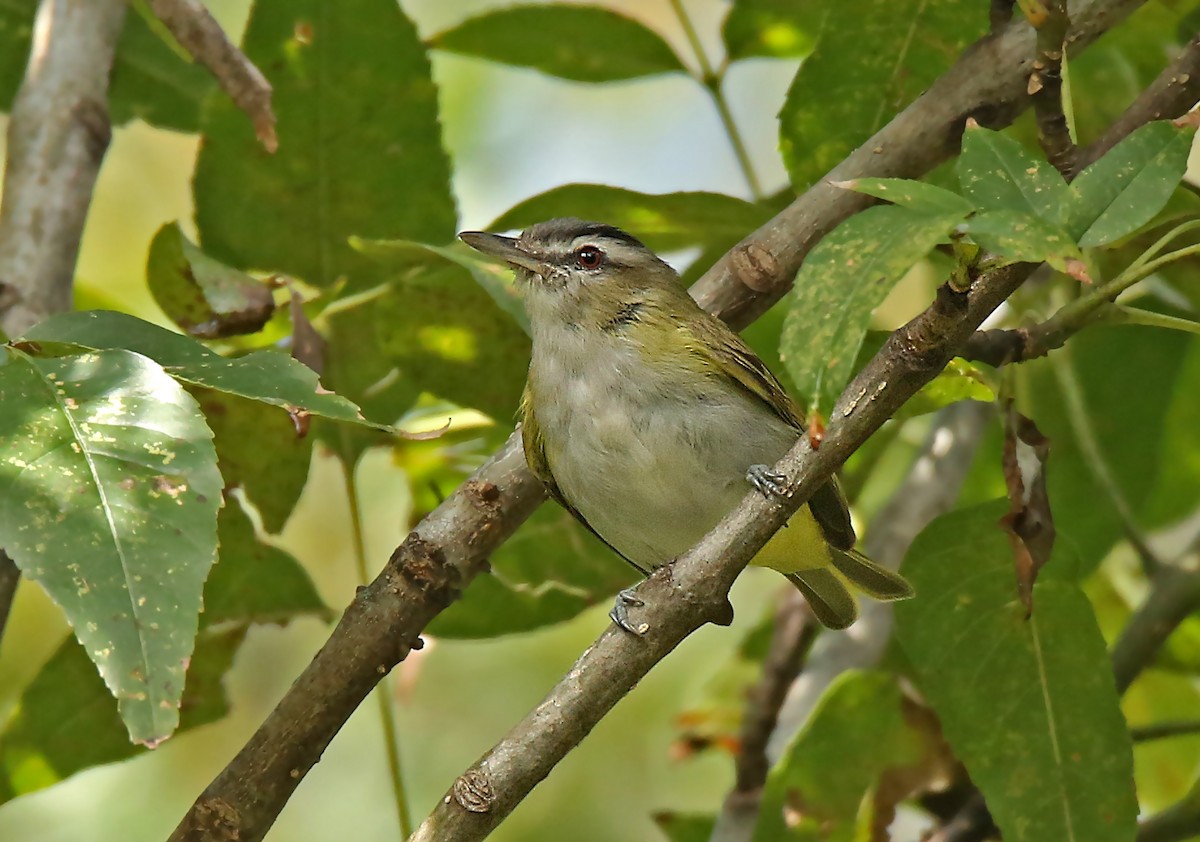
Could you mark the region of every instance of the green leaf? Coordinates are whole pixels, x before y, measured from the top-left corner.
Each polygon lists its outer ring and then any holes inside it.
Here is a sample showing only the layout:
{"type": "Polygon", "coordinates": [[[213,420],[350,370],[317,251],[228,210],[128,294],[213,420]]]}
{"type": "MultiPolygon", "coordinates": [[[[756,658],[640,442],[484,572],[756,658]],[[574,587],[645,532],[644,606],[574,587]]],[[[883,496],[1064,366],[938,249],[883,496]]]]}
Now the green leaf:
{"type": "MultiPolygon", "coordinates": [[[[309,577],[296,560],[279,549],[258,543],[248,518],[235,502],[222,508],[219,516],[220,558],[204,586],[204,610],[180,705],[180,733],[222,719],[229,710],[222,683],[250,623],[281,623],[302,615],[329,616],[309,577]]],[[[72,639],[63,643],[22,694],[17,710],[0,735],[0,802],[51,785],[80,770],[145,753],[129,742],[111,697],[83,649],[72,639]]]]}
{"type": "Polygon", "coordinates": [[[823,11],[816,46],[797,71],[780,112],[781,150],[793,186],[800,192],[808,188],[918,96],[958,58],[964,48],[983,34],[986,26],[986,9],[966,0],[841,0],[822,4],[816,14],[807,6],[802,13],[815,19],[823,11]]]}
{"type": "Polygon", "coordinates": [[[155,360],[173,377],[191,385],[205,387],[284,408],[291,412],[300,411],[332,419],[387,430],[391,428],[364,419],[356,406],[345,398],[323,391],[315,372],[282,352],[267,350],[255,352],[239,358],[225,358],[213,352],[197,341],[128,315],[111,311],[84,311],[55,315],[26,332],[25,339],[69,343],[93,349],[125,348],[155,360]]]}
{"type": "Polygon", "coordinates": [[[1064,574],[1061,545],[1034,587],[1033,615],[1028,620],[1016,592],[1012,550],[998,523],[1007,506],[994,503],[952,513],[936,519],[914,542],[901,567],[919,596],[896,607],[897,637],[914,668],[919,688],[940,717],[944,734],[983,795],[996,822],[1007,842],[1126,842],[1134,836],[1137,806],[1133,785],[1132,747],[1120,708],[1105,644],[1086,596],[1064,574]]]}
{"type": "MultiPolygon", "coordinates": [[[[73,639],[67,638],[21,695],[18,707],[0,735],[0,803],[49,787],[84,769],[144,754],[146,749],[133,745],[129,740],[112,699],[83,648],[73,639]]],[[[228,713],[228,702],[222,682],[245,635],[244,625],[199,633],[187,672],[187,683],[178,707],[180,733],[219,720],[228,713]]]]}
{"type": "Polygon", "coordinates": [[[996,393],[979,368],[959,358],[955,358],[931,381],[924,386],[893,416],[893,420],[902,420],[933,412],[960,401],[972,400],[990,403],[996,401],[996,393]]]}
{"type": "Polygon", "coordinates": [[[819,11],[811,4],[801,4],[791,0],[736,0],[724,23],[722,33],[729,61],[755,56],[786,58],[807,56],[812,50],[814,41],[810,26],[819,19],[819,11]]]}
{"type": "Polygon", "coordinates": [[[913,210],[932,212],[958,212],[964,217],[975,209],[971,203],[952,191],[924,182],[906,179],[892,178],[860,178],[845,182],[835,182],[834,186],[840,187],[873,196],[913,210]]]}
{"type": "Polygon", "coordinates": [[[314,439],[313,435],[302,435],[291,417],[272,406],[214,390],[195,388],[193,392],[213,433],[219,466],[226,488],[239,487],[260,515],[264,531],[273,534],[281,532],[300,497],[308,478],[314,439]]]}
{"type": "Polygon", "coordinates": [[[318,616],[328,619],[331,613],[319,595],[311,578],[295,557],[279,548],[262,542],[257,538],[251,520],[236,502],[232,501],[222,509],[218,521],[220,556],[204,588],[204,606],[201,618],[202,629],[226,623],[255,624],[283,624],[298,616],[318,616]]]}
{"type": "Polygon", "coordinates": [[[962,228],[980,247],[1011,262],[1047,262],[1060,271],[1066,271],[1068,261],[1082,261],[1082,254],[1069,234],[1058,225],[1022,211],[1003,209],[979,213],[967,220],[962,228]]]}
{"type": "Polygon", "coordinates": [[[43,360],[18,352],[0,370],[0,440],[7,443],[0,466],[0,542],[30,581],[37,581],[61,607],[118,703],[132,741],[151,745],[168,737],[176,728],[186,662],[193,650],[202,586],[216,555],[216,517],[222,486],[210,433],[194,400],[155,362],[129,350],[112,349],[43,360]]]}
{"type": "Polygon", "coordinates": [[[782,334],[781,355],[790,377],[808,403],[808,410],[828,411],[843,386],[848,382],[873,309],[881,303],[895,283],[960,221],[962,212],[920,213],[897,206],[879,206],[853,216],[824,238],[807,258],[798,275],[782,334]]]}
{"type": "MultiPolygon", "coordinates": [[[[272,156],[260,148],[249,120],[225,97],[217,97],[206,111],[194,185],[196,218],[204,253],[238,268],[280,271],[324,288],[348,275],[351,290],[371,285],[374,266],[349,248],[349,236],[447,242],[454,236],[456,215],[449,185],[449,163],[441,145],[436,91],[425,51],[414,28],[394,0],[362,0],[353,4],[308,0],[260,0],[254,4],[243,44],[247,57],[270,72],[280,149],[272,156]]],[[[330,385],[341,388],[335,376],[330,385]]]]}
{"type": "Polygon", "coordinates": [[[556,504],[543,505],[490,559],[492,572],[475,578],[460,600],[456,601],[433,621],[428,630],[437,637],[482,638],[527,631],[570,619],[589,606],[610,599],[619,589],[637,580],[636,572],[556,504]]]}
{"type": "Polygon", "coordinates": [[[525,380],[530,354],[530,341],[519,324],[497,306],[492,297],[473,280],[471,273],[455,263],[444,262],[397,277],[387,293],[365,304],[376,323],[380,344],[371,350],[389,360],[404,379],[422,389],[464,406],[475,407],[503,424],[514,417],[525,380]]]}
{"type": "Polygon", "coordinates": [[[634,20],[604,8],[585,6],[543,5],[511,7],[471,18],[455,28],[437,35],[431,41],[431,47],[511,65],[534,68],[550,75],[582,82],[607,82],[687,70],[660,36],[634,20]]]}
{"type": "MultiPolygon", "coordinates": [[[[1168,448],[1163,431],[1168,410],[1183,381],[1184,364],[1195,341],[1185,334],[1148,328],[1095,326],[1076,334],[1058,355],[1066,354],[1080,386],[1088,422],[1105,463],[1131,509],[1137,513],[1155,489],[1160,460],[1175,458],[1168,448]]],[[[1096,467],[1082,446],[1064,397],[1062,386],[1054,371],[1054,358],[1022,364],[1020,394],[1029,396],[1028,414],[1051,441],[1047,481],[1060,543],[1072,543],[1086,570],[1094,569],[1124,533],[1109,494],[1096,479],[1096,467]]],[[[1196,440],[1192,430],[1188,440],[1196,440]]]]}
{"type": "Polygon", "coordinates": [[[893,677],[880,672],[849,671],[840,675],[827,689],[809,718],[770,773],[763,793],[759,818],[754,831],[753,842],[772,842],[783,839],[799,839],[826,842],[853,842],[861,809],[870,810],[874,793],[887,771],[916,763],[922,755],[922,739],[904,719],[902,694],[893,677]],[[799,819],[785,817],[785,812],[801,813],[799,819]]]}
{"type": "Polygon", "coordinates": [[[983,210],[1007,210],[1028,214],[1057,225],[1063,223],[1072,201],[1072,196],[1062,176],[1046,161],[1033,156],[1017,141],[999,132],[969,122],[963,137],[962,151],[956,166],[963,194],[983,210]]]}
{"type": "Polygon", "coordinates": [[[1146,124],[1129,135],[1104,156],[1081,173],[1070,185],[1074,200],[1070,205],[1067,227],[1082,247],[1094,247],[1114,241],[1136,230],[1148,222],[1165,206],[1184,175],[1195,129],[1179,129],[1166,120],[1146,124]]]}
{"type": "MultiPolygon", "coordinates": [[[[179,54],[153,31],[141,15],[134,11],[128,14],[115,54],[108,101],[110,118],[115,125],[122,125],[137,117],[158,127],[187,132],[196,131],[199,121],[200,105],[216,85],[207,71],[179,54]]],[[[24,75],[30,51],[34,17],[38,3],[34,0],[8,0],[0,6],[0,110],[8,111],[24,75]]]]}
{"type": "Polygon", "coordinates": [[[184,236],[177,222],[161,226],[151,243],[147,263],[147,284],[155,300],[169,318],[191,335],[209,339],[258,332],[272,316],[275,306],[272,291],[265,283],[208,257],[184,236]]]}
{"type": "Polygon", "coordinates": [[[675,251],[697,246],[735,244],[774,215],[768,207],[721,194],[702,192],[650,194],[597,184],[571,184],[556,188],[523,201],[507,211],[487,227],[489,231],[517,230],[554,217],[575,216],[602,221],[624,229],[636,236],[654,251],[675,251]]]}
{"type": "Polygon", "coordinates": [[[497,306],[513,318],[527,335],[531,333],[526,312],[514,284],[510,267],[481,258],[478,252],[461,245],[444,247],[404,240],[383,240],[367,241],[352,237],[353,248],[394,269],[411,268],[426,270],[449,263],[467,270],[473,279],[492,299],[497,306]]]}
{"type": "MultiPolygon", "coordinates": [[[[1157,476],[1150,487],[1141,513],[1148,528],[1159,528],[1179,521],[1195,512],[1200,495],[1200,438],[1195,434],[1200,428],[1200,404],[1191,388],[1172,388],[1170,379],[1166,384],[1158,384],[1155,388],[1167,388],[1167,394],[1159,397],[1165,400],[1165,406],[1156,398],[1154,409],[1162,412],[1158,448],[1157,476]]],[[[1190,384],[1200,383],[1200,343],[1193,340],[1182,347],[1175,383],[1190,384]]],[[[1200,673],[1200,647],[1195,656],[1200,673]]]]}

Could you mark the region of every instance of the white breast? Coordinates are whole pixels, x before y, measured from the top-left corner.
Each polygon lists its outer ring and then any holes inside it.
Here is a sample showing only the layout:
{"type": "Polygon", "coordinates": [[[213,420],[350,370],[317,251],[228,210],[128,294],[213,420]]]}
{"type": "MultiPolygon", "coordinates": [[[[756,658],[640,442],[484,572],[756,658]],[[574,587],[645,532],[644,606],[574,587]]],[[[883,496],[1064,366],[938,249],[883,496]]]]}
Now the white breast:
{"type": "Polygon", "coordinates": [[[794,442],[796,433],[764,405],[732,385],[657,370],[644,362],[640,348],[625,335],[590,333],[586,344],[570,327],[563,326],[535,335],[531,395],[551,470],[562,493],[600,535],[626,557],[649,568],[674,558],[694,545],[750,489],[744,475],[751,464],[774,464],[794,442]]]}

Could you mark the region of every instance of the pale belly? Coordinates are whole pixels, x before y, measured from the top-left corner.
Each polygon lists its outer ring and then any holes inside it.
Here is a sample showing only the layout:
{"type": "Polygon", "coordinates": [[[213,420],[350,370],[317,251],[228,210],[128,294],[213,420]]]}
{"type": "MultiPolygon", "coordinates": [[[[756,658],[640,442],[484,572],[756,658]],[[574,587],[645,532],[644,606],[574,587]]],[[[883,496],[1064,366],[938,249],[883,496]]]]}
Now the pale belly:
{"type": "Polygon", "coordinates": [[[764,405],[734,387],[710,382],[680,388],[646,367],[632,353],[619,348],[586,361],[587,376],[573,376],[568,360],[542,361],[538,380],[546,388],[535,390],[533,398],[551,470],[563,495],[601,536],[623,555],[644,567],[656,567],[688,550],[743,498],[750,488],[745,472],[753,464],[774,464],[793,444],[797,434],[764,405]]]}

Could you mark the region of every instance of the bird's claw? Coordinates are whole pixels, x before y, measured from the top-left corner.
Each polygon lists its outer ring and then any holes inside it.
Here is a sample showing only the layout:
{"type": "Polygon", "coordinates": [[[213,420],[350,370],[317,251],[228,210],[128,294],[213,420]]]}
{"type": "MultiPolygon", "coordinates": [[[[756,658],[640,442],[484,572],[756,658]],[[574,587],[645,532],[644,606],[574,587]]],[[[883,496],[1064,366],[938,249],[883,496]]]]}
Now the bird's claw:
{"type": "Polygon", "coordinates": [[[635,625],[628,619],[628,607],[642,607],[646,603],[636,595],[634,586],[622,590],[618,593],[613,607],[609,614],[611,620],[620,628],[629,633],[639,636],[643,635],[649,629],[648,624],[643,623],[635,625]]]}
{"type": "Polygon", "coordinates": [[[776,497],[786,497],[788,492],[787,479],[785,475],[777,473],[771,471],[771,466],[763,464],[750,465],[747,471],[746,478],[754,488],[767,498],[776,497]]]}

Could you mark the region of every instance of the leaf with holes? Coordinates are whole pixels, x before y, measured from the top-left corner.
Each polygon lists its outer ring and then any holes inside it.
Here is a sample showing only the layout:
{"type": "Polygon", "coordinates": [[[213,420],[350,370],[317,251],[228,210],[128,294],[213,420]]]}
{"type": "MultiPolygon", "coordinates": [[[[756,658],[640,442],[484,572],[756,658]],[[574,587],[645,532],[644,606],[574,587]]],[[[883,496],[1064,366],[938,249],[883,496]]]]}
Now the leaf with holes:
{"type": "Polygon", "coordinates": [[[186,665],[193,648],[202,587],[217,552],[216,517],[223,490],[211,434],[194,399],[156,362],[128,350],[114,349],[43,359],[10,349],[9,362],[0,368],[0,439],[5,445],[0,461],[0,542],[28,579],[38,582],[58,602],[114,696],[132,741],[152,745],[168,737],[177,726],[186,665]]]}
{"type": "Polygon", "coordinates": [[[865,336],[872,311],[881,303],[896,282],[935,246],[961,219],[965,212],[920,213],[897,205],[870,208],[852,217],[824,238],[806,259],[797,279],[781,337],[781,355],[787,370],[810,411],[827,412],[852,373],[856,357],[865,336]]]}
{"type": "Polygon", "coordinates": [[[502,9],[471,18],[453,29],[436,35],[430,43],[435,48],[512,65],[534,68],[551,75],[582,82],[607,82],[686,70],[661,36],[632,19],[603,8],[582,6],[542,5],[502,9]]]}
{"type": "Polygon", "coordinates": [[[1134,837],[1137,813],[1130,737],[1120,708],[1106,646],[1088,599],[1073,581],[1079,567],[1058,548],[1033,589],[1036,610],[1027,621],[1013,573],[1011,548],[998,522],[1007,509],[1003,503],[990,503],[942,516],[925,529],[914,542],[901,568],[920,596],[896,607],[897,637],[914,668],[919,688],[941,719],[944,735],[982,793],[1007,842],[1127,842],[1134,837]]]}

